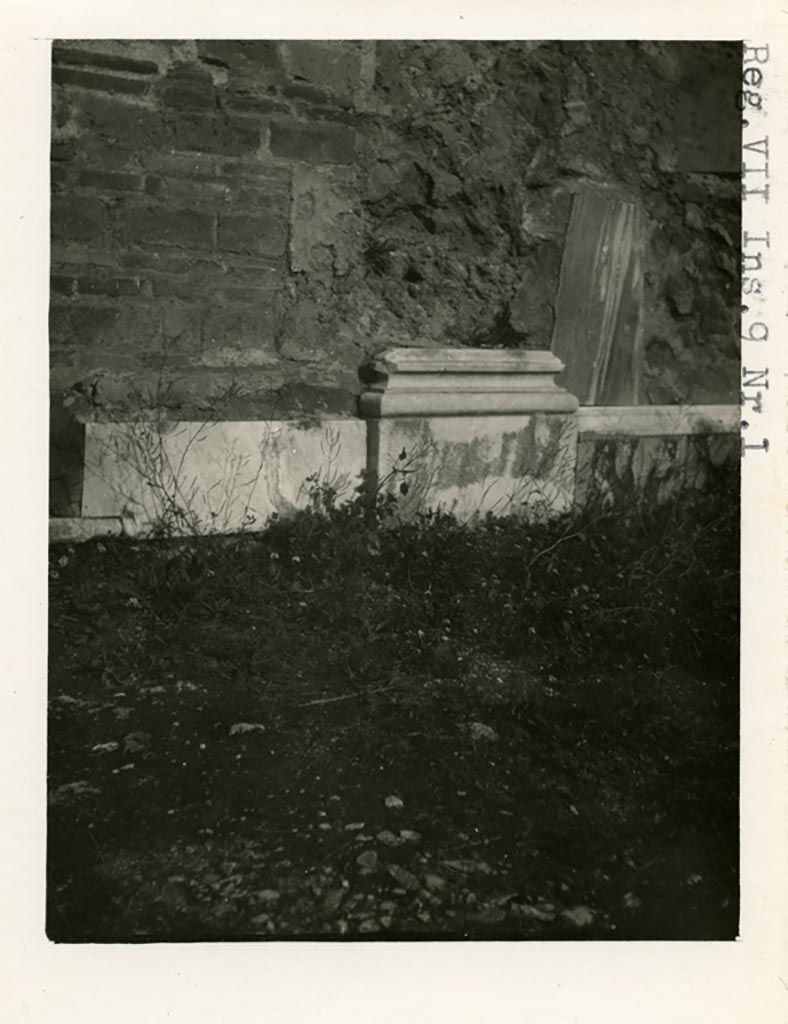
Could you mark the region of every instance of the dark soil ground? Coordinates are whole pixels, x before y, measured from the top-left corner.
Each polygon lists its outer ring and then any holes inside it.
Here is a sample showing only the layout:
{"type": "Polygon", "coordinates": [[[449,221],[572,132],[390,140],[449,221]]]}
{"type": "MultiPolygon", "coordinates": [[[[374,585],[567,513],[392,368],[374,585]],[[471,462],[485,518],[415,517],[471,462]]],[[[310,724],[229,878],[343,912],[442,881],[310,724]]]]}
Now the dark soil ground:
{"type": "Polygon", "coordinates": [[[463,526],[442,515],[388,528],[355,507],[341,511],[322,505],[253,538],[102,542],[51,549],[48,935],[65,942],[319,938],[402,939],[731,939],[738,928],[738,503],[735,482],[719,481],[714,494],[660,508],[584,515],[537,528],[511,520],[463,526]]]}

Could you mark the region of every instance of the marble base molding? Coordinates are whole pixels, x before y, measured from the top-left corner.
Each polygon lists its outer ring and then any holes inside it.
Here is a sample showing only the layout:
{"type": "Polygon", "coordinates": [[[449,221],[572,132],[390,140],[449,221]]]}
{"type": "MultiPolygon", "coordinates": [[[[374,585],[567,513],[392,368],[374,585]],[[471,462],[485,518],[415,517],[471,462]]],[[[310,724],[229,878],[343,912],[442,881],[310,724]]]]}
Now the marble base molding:
{"type": "Polygon", "coordinates": [[[367,420],[367,477],[373,490],[396,494],[401,515],[428,509],[446,510],[464,521],[483,514],[520,514],[542,519],[568,510],[573,500],[577,400],[554,381],[564,365],[548,351],[465,349],[400,349],[387,350],[361,372],[366,389],[359,399],[360,415],[367,420]]]}
{"type": "Polygon", "coordinates": [[[142,536],[157,532],[226,533],[263,529],[274,514],[286,515],[308,505],[315,491],[330,488],[341,504],[365,490],[369,497],[382,493],[396,495],[398,515],[408,516],[427,509],[443,509],[466,521],[486,513],[542,519],[561,514],[600,491],[622,499],[658,482],[658,498],[707,479],[710,471],[736,454],[741,412],[735,405],[582,407],[556,380],[564,365],[551,352],[458,348],[396,349],[387,350],[362,368],[358,418],[264,419],[239,422],[143,421],[80,423],[80,487],[73,504],[78,514],[51,520],[51,540],[123,534],[142,536]]]}
{"type": "Polygon", "coordinates": [[[359,413],[365,419],[380,419],[396,417],[483,416],[530,414],[535,412],[572,413],[578,408],[577,399],[555,383],[555,378],[565,367],[550,351],[540,351],[435,348],[431,349],[400,348],[387,351],[362,369],[361,378],[365,388],[359,400],[359,413]]]}

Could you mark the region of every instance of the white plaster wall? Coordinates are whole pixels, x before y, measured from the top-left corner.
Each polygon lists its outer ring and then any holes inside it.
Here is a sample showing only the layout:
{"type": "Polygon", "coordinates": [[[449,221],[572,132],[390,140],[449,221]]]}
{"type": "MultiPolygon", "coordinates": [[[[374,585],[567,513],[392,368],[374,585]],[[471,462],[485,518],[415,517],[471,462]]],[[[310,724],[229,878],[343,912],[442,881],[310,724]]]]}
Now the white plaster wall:
{"type": "Polygon", "coordinates": [[[463,522],[483,514],[520,514],[530,518],[545,518],[565,512],[573,503],[577,437],[576,416],[545,413],[525,415],[401,417],[368,422],[373,441],[370,449],[377,452],[377,465],[373,468],[381,489],[398,495],[398,505],[403,514],[426,509],[448,510],[463,522]]]}
{"type": "Polygon", "coordinates": [[[317,473],[319,484],[334,487],[344,501],[351,497],[360,482],[366,460],[366,433],[363,421],[334,419],[320,422],[272,421],[221,422],[91,423],[86,425],[82,517],[121,516],[128,532],[139,533],[157,529],[223,533],[262,529],[273,513],[286,514],[309,503],[309,478],[317,473]]]}

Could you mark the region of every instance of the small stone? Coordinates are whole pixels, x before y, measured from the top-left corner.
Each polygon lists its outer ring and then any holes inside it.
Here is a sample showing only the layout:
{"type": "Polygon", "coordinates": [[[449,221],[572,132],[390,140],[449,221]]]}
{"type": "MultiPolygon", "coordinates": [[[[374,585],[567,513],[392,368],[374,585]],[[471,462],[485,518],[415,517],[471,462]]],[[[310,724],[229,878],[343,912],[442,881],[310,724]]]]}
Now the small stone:
{"type": "Polygon", "coordinates": [[[359,931],[363,933],[372,933],[380,930],[380,924],[375,919],[369,918],[362,921],[359,926],[359,931]]]}
{"type": "Polygon", "coordinates": [[[624,896],[624,904],[627,909],[638,909],[642,904],[641,899],[631,892],[627,892],[624,896]]]}
{"type": "Polygon", "coordinates": [[[387,929],[391,927],[393,919],[391,915],[382,915],[380,921],[382,926],[387,929]]]}
{"type": "Polygon", "coordinates": [[[401,839],[403,840],[415,842],[419,841],[421,837],[420,833],[416,831],[407,829],[401,829],[399,834],[401,839]]]}
{"type": "Polygon", "coordinates": [[[390,795],[386,797],[384,802],[386,807],[390,809],[399,810],[403,809],[404,803],[401,798],[395,795],[390,795]]]}
{"type": "Polygon", "coordinates": [[[418,880],[412,873],[395,864],[387,864],[387,870],[396,882],[406,890],[414,891],[420,888],[418,880]]]}
{"type": "Polygon", "coordinates": [[[341,887],[328,890],[323,901],[323,908],[326,912],[333,913],[338,909],[345,895],[345,890],[341,887]]]}
{"type": "Polygon", "coordinates": [[[356,862],[360,868],[370,871],[374,870],[377,866],[378,856],[376,852],[372,850],[368,850],[363,852],[356,858],[356,862]]]}
{"type": "Polygon", "coordinates": [[[424,876],[425,886],[432,891],[440,891],[446,888],[448,882],[443,877],[429,873],[424,876]]]}
{"type": "Polygon", "coordinates": [[[492,868],[485,862],[480,860],[464,859],[459,860],[444,860],[441,863],[450,868],[463,874],[483,874],[488,875],[492,873],[492,868]]]}
{"type": "Polygon", "coordinates": [[[240,722],[231,726],[229,734],[232,736],[239,734],[243,734],[253,732],[261,732],[265,731],[265,726],[258,723],[252,723],[240,722]]]}
{"type": "Polygon", "coordinates": [[[119,744],[114,741],[107,741],[109,742],[96,744],[92,748],[92,752],[103,753],[109,753],[118,750],[119,744]]]}
{"type": "Polygon", "coordinates": [[[66,784],[60,787],[51,794],[49,798],[49,803],[54,804],[61,804],[73,799],[90,796],[97,795],[102,791],[99,788],[85,781],[80,780],[76,782],[66,784]]]}
{"type": "Polygon", "coordinates": [[[483,924],[497,924],[502,922],[506,916],[506,911],[499,907],[489,906],[479,911],[479,913],[475,915],[474,920],[483,924]]]}
{"type": "Polygon", "coordinates": [[[700,207],[693,203],[687,203],[685,210],[685,223],[691,228],[698,231],[703,230],[704,226],[703,215],[700,207]]]}
{"type": "Polygon", "coordinates": [[[331,824],[328,822],[322,822],[317,826],[319,830],[323,831],[327,831],[331,829],[331,824]]]}
{"type": "Polygon", "coordinates": [[[518,904],[512,903],[510,906],[511,911],[517,916],[523,918],[543,922],[552,922],[555,918],[555,913],[539,908],[539,907],[526,904],[518,904]]]}
{"type": "Polygon", "coordinates": [[[376,835],[378,841],[388,846],[396,846],[401,845],[402,840],[399,838],[392,832],[388,830],[383,830],[376,835]]]}
{"type": "Polygon", "coordinates": [[[150,734],[143,732],[136,732],[128,734],[124,739],[123,748],[123,753],[136,753],[144,751],[149,745],[152,738],[150,734]]]}
{"type": "Polygon", "coordinates": [[[470,722],[467,727],[469,734],[474,741],[498,741],[499,737],[497,733],[490,727],[480,722],[470,722]]]}
{"type": "Polygon", "coordinates": [[[352,822],[345,825],[344,828],[345,831],[358,831],[363,829],[366,823],[362,822],[352,822]]]}
{"type": "Polygon", "coordinates": [[[257,893],[257,899],[264,903],[271,903],[276,901],[280,898],[280,894],[277,890],[268,888],[257,893]]]}
{"type": "Polygon", "coordinates": [[[592,924],[594,920],[594,913],[590,908],[583,906],[579,906],[562,912],[562,916],[570,923],[578,927],[584,927],[592,924]]]}

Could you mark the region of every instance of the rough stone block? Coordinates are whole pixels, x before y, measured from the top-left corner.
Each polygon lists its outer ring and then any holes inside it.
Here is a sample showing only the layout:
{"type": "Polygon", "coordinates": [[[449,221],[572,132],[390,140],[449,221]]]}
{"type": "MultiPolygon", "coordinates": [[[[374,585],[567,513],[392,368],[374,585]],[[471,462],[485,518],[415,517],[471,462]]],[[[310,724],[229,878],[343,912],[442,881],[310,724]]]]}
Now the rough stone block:
{"type": "Polygon", "coordinates": [[[59,162],[72,160],[76,154],[76,144],[72,141],[67,142],[53,142],[50,151],[50,160],[59,162]]]}
{"type": "Polygon", "coordinates": [[[52,192],[57,192],[65,189],[70,184],[72,177],[70,168],[56,164],[52,164],[50,170],[50,184],[52,192]]]}
{"type": "Polygon", "coordinates": [[[322,90],[311,86],[298,83],[283,86],[282,94],[289,99],[303,100],[310,103],[326,104],[330,101],[328,94],[322,90]]]}
{"type": "Polygon", "coordinates": [[[95,188],[105,191],[140,191],[142,184],[142,178],[138,175],[128,173],[100,170],[82,171],[78,178],[78,186],[95,188]]]}
{"type": "Polygon", "coordinates": [[[364,128],[368,125],[355,110],[346,109],[335,106],[324,106],[306,102],[299,102],[297,106],[298,115],[311,122],[334,123],[345,125],[351,128],[359,130],[364,128]]]}
{"type": "Polygon", "coordinates": [[[354,191],[350,183],[337,172],[324,169],[301,167],[294,171],[292,188],[290,256],[291,269],[296,272],[333,269],[337,274],[345,274],[359,257],[361,224],[357,215],[354,191]]]}
{"type": "Polygon", "coordinates": [[[218,242],[220,250],[229,252],[260,256],[280,256],[284,251],[287,239],[287,226],[284,220],[272,214],[262,213],[256,216],[250,215],[220,215],[218,242]]]}
{"type": "Polygon", "coordinates": [[[50,223],[52,238],[86,242],[99,240],[103,235],[107,226],[106,211],[102,202],[98,198],[77,195],[63,196],[58,195],[52,199],[50,223]]]}
{"type": "Polygon", "coordinates": [[[132,242],[140,244],[162,244],[185,248],[195,248],[208,249],[212,248],[214,216],[208,212],[186,209],[173,209],[165,207],[128,207],[123,212],[123,229],[124,237],[132,242]]]}
{"type": "Polygon", "coordinates": [[[50,293],[61,295],[73,295],[75,288],[75,280],[73,277],[55,274],[50,274],[50,293]]]}
{"type": "Polygon", "coordinates": [[[83,295],[120,296],[133,296],[140,294],[140,281],[136,278],[108,278],[80,276],[76,280],[78,294],[83,295]]]}
{"type": "Polygon", "coordinates": [[[278,121],[271,124],[270,145],[272,155],[315,164],[345,164],[352,163],[355,157],[355,134],[350,128],[336,124],[303,124],[293,121],[278,121]]]}
{"type": "Polygon", "coordinates": [[[126,102],[119,98],[111,98],[86,93],[81,99],[75,113],[75,118],[80,127],[96,133],[102,137],[116,140],[133,150],[141,151],[163,147],[168,139],[168,132],[159,113],[138,103],[126,102]]]}
{"type": "Polygon", "coordinates": [[[50,344],[78,354],[79,360],[89,367],[101,368],[110,362],[139,367],[141,353],[161,344],[162,310],[160,305],[148,304],[139,299],[126,299],[119,297],[112,301],[105,298],[93,300],[86,296],[83,301],[51,305],[49,321],[50,344]]]}
{"type": "Polygon", "coordinates": [[[78,48],[68,48],[57,45],[53,46],[53,62],[57,64],[63,64],[106,68],[111,70],[144,75],[154,75],[158,73],[158,66],[154,61],[140,59],[78,48]]]}
{"type": "Polygon", "coordinates": [[[338,41],[317,42],[302,40],[304,41],[290,41],[285,44],[286,63],[291,78],[331,92],[338,99],[349,99],[358,85],[361,66],[361,52],[356,44],[338,41]]]}
{"type": "Polygon", "coordinates": [[[270,260],[247,257],[231,257],[224,260],[228,270],[228,274],[232,284],[252,288],[259,293],[260,291],[267,292],[279,290],[285,278],[286,268],[282,260],[274,259],[270,260]]]}
{"type": "Polygon", "coordinates": [[[65,85],[85,89],[102,91],[115,95],[122,94],[138,96],[147,91],[149,83],[143,79],[130,79],[67,67],[54,67],[52,76],[54,84],[65,85]]]}
{"type": "Polygon", "coordinates": [[[135,148],[135,144],[119,138],[109,138],[95,132],[85,130],[79,139],[79,164],[74,169],[80,171],[90,168],[105,171],[138,174],[138,163],[139,151],[135,148]]]}
{"type": "Polygon", "coordinates": [[[204,63],[235,69],[240,65],[247,64],[268,73],[281,71],[277,45],[276,41],[266,40],[199,40],[197,46],[199,57],[204,63]]]}
{"type": "Polygon", "coordinates": [[[262,529],[273,514],[286,515],[309,504],[309,488],[314,482],[336,488],[342,501],[352,497],[364,470],[366,442],[363,422],[350,419],[303,423],[298,421],[117,423],[87,423],[82,515],[92,517],[122,517],[128,533],[147,533],[157,528],[203,532],[233,532],[262,529]],[[307,480],[316,473],[317,481],[307,480]]]}
{"type": "Polygon", "coordinates": [[[224,304],[207,310],[202,330],[204,348],[201,361],[204,366],[253,365],[275,361],[275,341],[279,328],[279,310],[275,300],[268,296],[262,296],[262,300],[254,307],[242,306],[228,307],[224,304]]]}
{"type": "Polygon", "coordinates": [[[159,202],[167,205],[181,206],[185,204],[226,210],[234,197],[233,191],[224,181],[207,179],[203,177],[186,178],[149,176],[145,180],[145,193],[153,197],[159,202]]]}
{"type": "Polygon", "coordinates": [[[212,278],[204,277],[196,280],[188,277],[184,278],[163,278],[155,277],[151,283],[152,290],[155,297],[164,297],[175,298],[187,301],[214,301],[216,294],[223,285],[221,272],[217,271],[216,275],[212,278]]]}
{"type": "Polygon", "coordinates": [[[730,115],[730,111],[734,109],[741,89],[742,61],[740,46],[721,47],[713,43],[696,43],[694,49],[684,54],[677,117],[677,150],[676,163],[680,171],[740,174],[742,159],[741,138],[741,119],[730,115]]]}
{"type": "Polygon", "coordinates": [[[92,345],[102,345],[111,333],[119,314],[118,308],[102,306],[90,306],[82,304],[72,304],[64,305],[51,303],[49,313],[49,326],[50,344],[54,345],[59,344],[72,345],[76,342],[87,349],[92,345]]]}
{"type": "Polygon", "coordinates": [[[249,120],[239,117],[222,120],[210,115],[201,116],[185,115],[178,118],[175,123],[175,140],[177,148],[183,150],[207,151],[227,156],[241,156],[255,153],[260,145],[260,132],[258,126],[249,120]]]}
{"type": "Polygon", "coordinates": [[[187,65],[180,65],[172,68],[168,73],[161,90],[161,99],[167,106],[177,109],[196,110],[210,110],[216,106],[216,95],[213,80],[209,72],[200,68],[187,65]]]}
{"type": "Polygon", "coordinates": [[[237,94],[227,98],[224,102],[227,109],[239,115],[264,116],[274,114],[289,114],[289,106],[272,98],[253,95],[237,94]]]}

